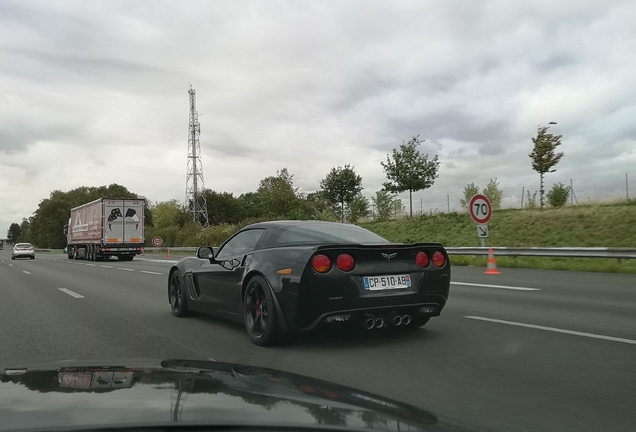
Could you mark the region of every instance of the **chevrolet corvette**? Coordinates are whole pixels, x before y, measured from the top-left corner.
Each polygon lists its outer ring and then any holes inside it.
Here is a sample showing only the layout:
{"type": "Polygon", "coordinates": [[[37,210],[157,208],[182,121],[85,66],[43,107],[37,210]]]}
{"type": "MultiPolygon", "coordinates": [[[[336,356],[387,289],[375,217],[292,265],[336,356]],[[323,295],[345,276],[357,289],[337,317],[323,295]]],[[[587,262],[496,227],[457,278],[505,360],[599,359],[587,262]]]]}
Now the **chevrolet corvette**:
{"type": "Polygon", "coordinates": [[[283,333],[305,331],[327,326],[353,325],[371,331],[383,328],[418,328],[426,324],[432,317],[439,316],[448,299],[450,283],[450,265],[447,253],[440,243],[396,244],[356,225],[317,221],[270,221],[245,226],[217,248],[203,247],[198,249],[197,256],[184,258],[171,268],[168,278],[168,298],[173,314],[181,318],[192,312],[206,313],[230,319],[244,324],[248,334],[254,343],[261,346],[274,344],[283,333]]]}

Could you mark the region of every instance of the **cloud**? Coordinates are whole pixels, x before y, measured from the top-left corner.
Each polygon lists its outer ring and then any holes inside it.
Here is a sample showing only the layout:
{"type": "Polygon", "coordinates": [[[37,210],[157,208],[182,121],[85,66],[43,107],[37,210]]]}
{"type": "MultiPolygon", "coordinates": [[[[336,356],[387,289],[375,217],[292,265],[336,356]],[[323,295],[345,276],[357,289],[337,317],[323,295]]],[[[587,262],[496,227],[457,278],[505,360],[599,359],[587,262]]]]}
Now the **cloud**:
{"type": "Polygon", "coordinates": [[[385,181],[380,163],[392,149],[416,134],[425,140],[420,149],[441,160],[440,176],[431,189],[413,194],[423,208],[456,209],[464,185],[472,181],[483,187],[490,178],[498,178],[504,191],[504,205],[519,205],[522,188],[537,190],[539,177],[532,171],[528,155],[537,125],[557,121],[551,130],[563,136],[564,158],[547,182],[573,182],[580,196],[600,196],[620,189],[626,172],[636,179],[636,125],[635,26],[636,3],[628,1],[588,2],[467,2],[460,0],[440,2],[329,1],[325,2],[193,1],[153,1],[85,3],[62,1],[5,1],[0,4],[0,171],[0,199],[11,204],[0,209],[0,227],[27,216],[51,190],[119,183],[154,200],[184,199],[188,124],[188,84],[195,86],[202,128],[201,143],[205,182],[208,187],[238,194],[256,189],[259,180],[287,166],[302,191],[313,191],[332,166],[352,164],[364,178],[365,194],[372,195],[385,181]]]}

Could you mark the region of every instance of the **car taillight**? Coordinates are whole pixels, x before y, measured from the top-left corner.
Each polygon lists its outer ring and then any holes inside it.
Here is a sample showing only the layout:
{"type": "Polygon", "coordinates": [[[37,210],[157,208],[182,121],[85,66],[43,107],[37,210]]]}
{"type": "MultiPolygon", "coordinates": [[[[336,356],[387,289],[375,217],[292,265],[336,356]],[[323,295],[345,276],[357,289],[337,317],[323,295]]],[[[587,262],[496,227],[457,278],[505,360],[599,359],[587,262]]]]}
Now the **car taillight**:
{"type": "Polygon", "coordinates": [[[331,260],[325,255],[320,254],[315,256],[312,260],[312,265],[314,270],[319,273],[324,273],[328,272],[331,268],[331,260]]]}
{"type": "Polygon", "coordinates": [[[355,267],[355,261],[354,259],[351,255],[347,254],[342,254],[338,256],[336,263],[338,268],[343,271],[347,272],[353,270],[355,267]]]}
{"type": "Polygon", "coordinates": [[[34,247],[32,246],[31,245],[30,250],[34,250],[34,247]]]}
{"type": "Polygon", "coordinates": [[[444,266],[445,264],[445,257],[443,253],[439,251],[436,251],[433,255],[433,256],[432,260],[435,266],[440,268],[444,266]]]}
{"type": "Polygon", "coordinates": [[[428,255],[424,252],[419,251],[416,257],[416,262],[419,267],[424,268],[428,267],[429,265],[429,260],[428,255]]]}

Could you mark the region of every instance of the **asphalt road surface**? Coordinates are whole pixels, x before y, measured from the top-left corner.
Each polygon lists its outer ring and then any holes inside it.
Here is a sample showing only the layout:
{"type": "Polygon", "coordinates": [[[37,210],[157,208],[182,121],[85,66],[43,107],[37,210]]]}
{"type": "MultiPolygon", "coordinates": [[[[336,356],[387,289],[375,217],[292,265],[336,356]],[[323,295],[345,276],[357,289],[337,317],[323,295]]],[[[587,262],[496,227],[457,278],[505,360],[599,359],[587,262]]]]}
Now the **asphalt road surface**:
{"type": "Polygon", "coordinates": [[[511,269],[502,269],[502,276],[485,276],[482,268],[453,268],[451,296],[446,309],[423,329],[411,332],[370,331],[310,333],[280,347],[261,348],[252,344],[241,325],[202,315],[179,320],[171,314],[167,297],[167,275],[171,262],[158,254],[130,262],[89,262],[68,260],[64,255],[39,253],[35,260],[10,260],[10,249],[0,250],[0,366],[26,360],[102,358],[190,358],[242,363],[275,368],[337,382],[414,404],[435,414],[443,420],[476,430],[495,431],[634,431],[636,423],[636,276],[511,269]]]}

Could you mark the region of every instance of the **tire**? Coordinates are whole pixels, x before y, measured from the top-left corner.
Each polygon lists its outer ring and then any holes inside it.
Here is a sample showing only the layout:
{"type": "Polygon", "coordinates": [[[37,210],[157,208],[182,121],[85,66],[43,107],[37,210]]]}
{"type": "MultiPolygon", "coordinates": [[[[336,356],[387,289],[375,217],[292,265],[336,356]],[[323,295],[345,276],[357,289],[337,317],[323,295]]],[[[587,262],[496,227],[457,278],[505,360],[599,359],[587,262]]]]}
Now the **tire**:
{"type": "Polygon", "coordinates": [[[185,285],[179,272],[177,269],[172,275],[169,282],[169,296],[171,308],[174,315],[178,317],[183,317],[188,315],[189,311],[186,293],[185,290],[185,285]]]}
{"type": "Polygon", "coordinates": [[[35,256],[31,256],[30,259],[35,259],[35,256]]]}
{"type": "Polygon", "coordinates": [[[15,257],[15,256],[12,255],[11,258],[13,260],[17,259],[15,257]]]}
{"type": "Polygon", "coordinates": [[[280,330],[278,325],[276,308],[273,299],[273,295],[266,280],[260,276],[254,276],[248,283],[243,302],[243,310],[244,320],[247,332],[254,344],[261,346],[267,346],[275,344],[280,339],[280,330]]]}
{"type": "Polygon", "coordinates": [[[413,318],[411,323],[407,326],[402,326],[403,328],[410,329],[417,329],[422,327],[427,324],[430,320],[431,317],[421,317],[417,318],[413,318]]]}

